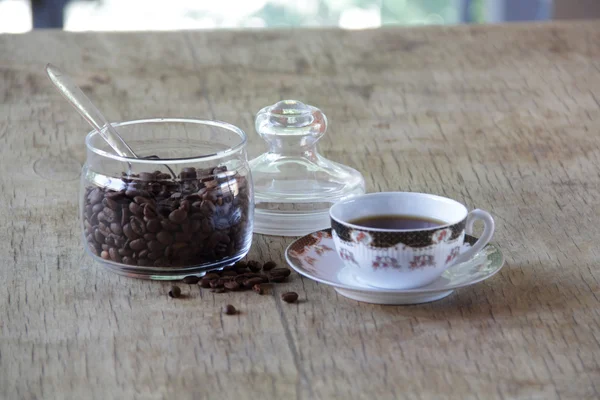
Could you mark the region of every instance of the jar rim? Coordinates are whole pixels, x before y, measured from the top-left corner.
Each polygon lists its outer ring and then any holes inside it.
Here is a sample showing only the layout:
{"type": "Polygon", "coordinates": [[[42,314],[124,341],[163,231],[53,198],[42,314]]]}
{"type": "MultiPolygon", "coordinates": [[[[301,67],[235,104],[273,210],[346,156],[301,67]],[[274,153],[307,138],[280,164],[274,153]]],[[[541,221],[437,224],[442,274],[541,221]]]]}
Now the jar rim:
{"type": "Polygon", "coordinates": [[[182,158],[170,158],[152,159],[129,157],[125,157],[102,150],[94,146],[91,142],[94,137],[98,135],[97,130],[90,131],[86,136],[85,142],[88,149],[98,155],[122,162],[164,165],[165,163],[172,164],[206,161],[222,158],[240,151],[247,144],[247,136],[242,129],[229,123],[217,120],[209,120],[190,118],[153,118],[149,119],[144,119],[116,122],[110,124],[116,128],[123,126],[151,123],[188,123],[202,125],[208,125],[229,130],[237,134],[240,138],[240,142],[235,145],[223,150],[214,153],[182,158]]]}

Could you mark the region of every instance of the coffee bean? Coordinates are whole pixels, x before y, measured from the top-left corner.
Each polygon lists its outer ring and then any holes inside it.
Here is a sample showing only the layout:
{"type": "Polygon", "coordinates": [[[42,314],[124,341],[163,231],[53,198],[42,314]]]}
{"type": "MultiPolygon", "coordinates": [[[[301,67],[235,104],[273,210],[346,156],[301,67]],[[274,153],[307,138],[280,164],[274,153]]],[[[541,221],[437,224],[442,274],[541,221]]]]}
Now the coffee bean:
{"type": "Polygon", "coordinates": [[[159,252],[149,252],[147,256],[148,259],[154,261],[158,260],[160,258],[163,256],[163,252],[161,251],[159,252]]]}
{"type": "Polygon", "coordinates": [[[190,201],[186,199],[186,200],[181,201],[180,205],[180,209],[182,209],[187,212],[189,212],[191,206],[191,202],[190,201]]]}
{"type": "Polygon", "coordinates": [[[162,227],[162,226],[159,219],[155,218],[156,219],[150,219],[146,224],[146,230],[149,232],[156,233],[160,231],[162,227]]]}
{"type": "Polygon", "coordinates": [[[143,235],[143,237],[144,239],[149,242],[153,240],[156,240],[156,234],[152,233],[147,233],[143,235]]]}
{"type": "Polygon", "coordinates": [[[117,236],[119,237],[114,237],[115,245],[119,247],[123,247],[126,245],[127,241],[127,239],[123,236],[117,236]]]}
{"type": "Polygon", "coordinates": [[[135,215],[140,216],[143,214],[143,210],[141,206],[133,202],[129,204],[129,209],[131,213],[135,215]]]}
{"type": "Polygon", "coordinates": [[[168,294],[169,294],[170,297],[175,298],[179,298],[181,295],[181,289],[177,286],[172,286],[171,289],[168,294]]]}
{"type": "MultiPolygon", "coordinates": [[[[154,266],[157,267],[165,267],[170,264],[169,260],[168,259],[164,257],[160,257],[154,261],[154,266]]],[[[151,252],[150,254],[152,254],[151,252]]]]}
{"type": "Polygon", "coordinates": [[[243,284],[244,288],[249,289],[251,289],[254,285],[258,284],[263,283],[263,279],[258,277],[254,278],[251,278],[244,281],[243,284]]]}
{"type": "Polygon", "coordinates": [[[180,173],[180,178],[185,180],[186,179],[194,179],[197,177],[196,173],[196,169],[192,167],[185,167],[187,168],[183,168],[180,173]]]}
{"type": "Polygon", "coordinates": [[[144,223],[142,219],[136,216],[134,216],[130,218],[130,225],[132,230],[139,236],[143,236],[146,232],[146,228],[144,223]]]}
{"type": "Polygon", "coordinates": [[[122,228],[121,224],[117,223],[118,222],[114,222],[110,224],[110,229],[112,232],[113,233],[117,235],[121,235],[122,233],[122,228]]]}
{"type": "Polygon", "coordinates": [[[97,213],[103,210],[104,207],[103,204],[99,203],[97,204],[96,204],[92,207],[92,211],[93,213],[97,213]]]}
{"type": "Polygon", "coordinates": [[[147,245],[148,249],[153,252],[159,252],[165,249],[166,246],[162,243],[157,240],[152,240],[147,243],[147,245]]]}
{"type": "Polygon", "coordinates": [[[129,223],[124,225],[122,230],[126,237],[132,240],[136,239],[139,237],[134,231],[129,223]]]}
{"type": "Polygon", "coordinates": [[[203,288],[210,288],[210,284],[212,281],[211,279],[203,278],[200,282],[200,286],[203,288]]]}
{"type": "Polygon", "coordinates": [[[200,280],[200,278],[192,275],[193,276],[188,276],[184,278],[183,279],[182,281],[187,284],[197,284],[200,280]]]}
{"type": "Polygon", "coordinates": [[[175,254],[179,254],[180,251],[188,247],[188,243],[182,242],[175,242],[170,246],[175,254]]]}
{"type": "Polygon", "coordinates": [[[99,188],[95,188],[88,196],[88,199],[92,205],[101,202],[103,198],[102,192],[99,188]]]}
{"type": "Polygon", "coordinates": [[[153,205],[149,204],[151,203],[146,203],[144,207],[143,208],[143,214],[146,219],[151,220],[157,218],[157,214],[156,210],[153,205]]]}
{"type": "Polygon", "coordinates": [[[104,201],[106,201],[106,206],[111,209],[115,211],[119,210],[120,209],[120,205],[114,200],[106,196],[105,197],[104,201]]]}
{"type": "Polygon", "coordinates": [[[198,220],[191,220],[190,223],[190,232],[193,233],[194,233],[199,231],[201,227],[201,222],[198,220]]]}
{"type": "Polygon", "coordinates": [[[115,247],[111,247],[110,249],[109,247],[109,255],[111,260],[117,262],[121,262],[121,257],[118,252],[118,251],[115,247]]]}
{"type": "Polygon", "coordinates": [[[147,244],[146,244],[145,240],[140,238],[141,239],[132,240],[129,245],[129,247],[135,251],[139,251],[146,248],[147,244]]]}
{"type": "Polygon", "coordinates": [[[129,265],[135,265],[136,263],[133,257],[123,257],[122,260],[123,263],[129,265]]]}
{"type": "Polygon", "coordinates": [[[213,222],[212,219],[207,218],[202,220],[202,231],[207,233],[210,232],[214,231],[215,227],[213,222]]]}
{"type": "Polygon", "coordinates": [[[209,284],[211,288],[219,288],[224,286],[224,282],[220,279],[214,279],[216,280],[211,280],[209,284]]]}
{"type": "Polygon", "coordinates": [[[124,194],[124,191],[107,191],[104,196],[107,199],[114,200],[118,200],[122,198],[124,194]]]}
{"type": "Polygon", "coordinates": [[[274,269],[277,265],[274,261],[269,261],[265,263],[262,268],[265,271],[269,271],[274,269]]]}
{"type": "Polygon", "coordinates": [[[174,239],[173,235],[168,232],[164,231],[162,231],[156,234],[156,240],[162,244],[166,246],[167,246],[173,243],[174,239]]]}
{"type": "Polygon", "coordinates": [[[153,201],[147,197],[139,196],[135,196],[133,200],[134,200],[134,202],[141,206],[142,206],[147,203],[151,203],[153,201]]]}
{"type": "Polygon", "coordinates": [[[94,232],[94,239],[99,243],[104,243],[105,237],[102,232],[98,229],[97,228],[94,232]]]}
{"type": "Polygon", "coordinates": [[[287,280],[287,276],[270,276],[269,278],[269,282],[278,283],[279,283],[283,282],[287,280]]]}
{"type": "Polygon", "coordinates": [[[298,294],[295,292],[288,292],[283,294],[282,293],[281,299],[282,297],[282,300],[288,303],[293,303],[297,301],[298,299],[298,294]]]}
{"type": "Polygon", "coordinates": [[[105,243],[110,246],[117,246],[115,238],[116,236],[112,234],[108,235],[110,236],[105,237],[105,243]]]}
{"type": "Polygon", "coordinates": [[[285,268],[275,268],[268,272],[272,276],[281,276],[286,277],[290,275],[291,273],[291,271],[289,269],[285,268]]]}
{"type": "Polygon", "coordinates": [[[228,281],[224,283],[224,287],[229,290],[232,291],[237,291],[240,289],[240,285],[237,282],[233,281],[228,281]]]}
{"type": "Polygon", "coordinates": [[[223,313],[227,315],[235,315],[237,312],[236,308],[233,305],[229,304],[223,307],[223,313]]]}
{"type": "Polygon", "coordinates": [[[118,253],[120,256],[124,256],[131,257],[133,254],[133,250],[129,249],[120,248],[119,250],[118,248],[118,253]]]}
{"type": "Polygon", "coordinates": [[[169,214],[169,220],[175,223],[179,224],[184,221],[187,217],[187,213],[185,210],[181,209],[177,209],[169,214]]]}
{"type": "Polygon", "coordinates": [[[223,271],[221,274],[221,276],[237,276],[238,274],[238,272],[236,271],[231,270],[227,271],[223,271]]]}
{"type": "Polygon", "coordinates": [[[168,220],[161,220],[161,224],[164,230],[171,231],[175,231],[179,230],[179,225],[176,224],[168,220]]]}
{"type": "Polygon", "coordinates": [[[257,293],[261,295],[264,294],[264,291],[261,285],[262,284],[256,283],[258,284],[253,285],[252,290],[257,293]]]}
{"type": "Polygon", "coordinates": [[[261,269],[261,265],[258,261],[252,260],[250,261],[248,261],[247,265],[249,269],[253,272],[257,272],[261,269]]]}
{"type": "Polygon", "coordinates": [[[130,190],[126,190],[125,195],[128,197],[133,199],[136,196],[140,195],[139,191],[138,191],[134,189],[128,189],[130,190]]]}

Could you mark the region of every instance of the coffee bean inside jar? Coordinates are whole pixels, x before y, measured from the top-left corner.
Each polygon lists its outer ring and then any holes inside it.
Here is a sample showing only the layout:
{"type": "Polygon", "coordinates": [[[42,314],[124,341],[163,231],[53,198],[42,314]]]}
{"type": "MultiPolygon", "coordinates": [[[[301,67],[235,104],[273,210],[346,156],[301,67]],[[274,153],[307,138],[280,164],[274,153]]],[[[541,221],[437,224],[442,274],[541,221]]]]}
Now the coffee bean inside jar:
{"type": "Polygon", "coordinates": [[[166,268],[171,267],[197,266],[233,257],[246,251],[248,247],[252,228],[249,218],[251,195],[246,178],[222,166],[207,169],[183,168],[175,179],[169,174],[158,171],[128,175],[124,174],[121,179],[121,191],[89,185],[84,189],[83,228],[87,245],[91,253],[105,260],[133,266],[166,268]]]}

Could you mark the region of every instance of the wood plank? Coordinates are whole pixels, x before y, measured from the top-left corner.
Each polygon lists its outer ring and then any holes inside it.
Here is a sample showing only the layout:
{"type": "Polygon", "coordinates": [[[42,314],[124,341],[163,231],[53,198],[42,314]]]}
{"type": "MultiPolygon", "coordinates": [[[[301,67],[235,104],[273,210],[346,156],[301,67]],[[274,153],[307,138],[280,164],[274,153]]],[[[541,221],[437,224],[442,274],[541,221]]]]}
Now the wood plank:
{"type": "MultiPolygon", "coordinates": [[[[597,266],[599,176],[600,80],[600,26],[592,21],[494,26],[387,29],[357,32],[329,30],[182,32],[160,33],[68,33],[49,31],[0,36],[0,205],[0,338],[0,398],[257,398],[329,399],[374,397],[412,399],[595,398],[600,390],[600,270],[597,266]],[[498,224],[495,238],[509,262],[498,276],[433,303],[406,307],[368,305],[345,299],[328,287],[296,276],[278,290],[296,290],[303,301],[293,306],[281,302],[277,292],[265,297],[253,293],[215,294],[182,284],[186,299],[173,300],[166,296],[169,284],[128,279],[106,272],[83,256],[77,217],[78,171],[85,158],[83,138],[89,128],[50,85],[42,71],[47,61],[67,69],[113,120],[161,116],[211,117],[237,124],[250,135],[249,154],[256,155],[265,149],[253,128],[253,114],[261,108],[284,98],[295,98],[322,108],[332,124],[320,147],[327,157],[353,166],[364,173],[369,191],[388,190],[424,191],[446,195],[493,213],[498,224]],[[221,317],[220,306],[230,302],[243,311],[238,317],[221,317]]],[[[282,252],[291,239],[255,235],[251,257],[282,262],[282,252]]]]}

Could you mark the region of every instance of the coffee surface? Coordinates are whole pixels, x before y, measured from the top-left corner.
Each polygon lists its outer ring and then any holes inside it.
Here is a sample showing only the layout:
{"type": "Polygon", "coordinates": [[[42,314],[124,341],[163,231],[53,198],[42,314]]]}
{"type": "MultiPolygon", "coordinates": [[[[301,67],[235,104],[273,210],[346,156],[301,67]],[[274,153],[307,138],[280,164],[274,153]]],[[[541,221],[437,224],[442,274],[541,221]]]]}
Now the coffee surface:
{"type": "Polygon", "coordinates": [[[349,221],[349,223],[367,228],[388,229],[426,229],[446,225],[446,222],[430,218],[408,215],[377,215],[373,216],[363,217],[349,221]]]}

